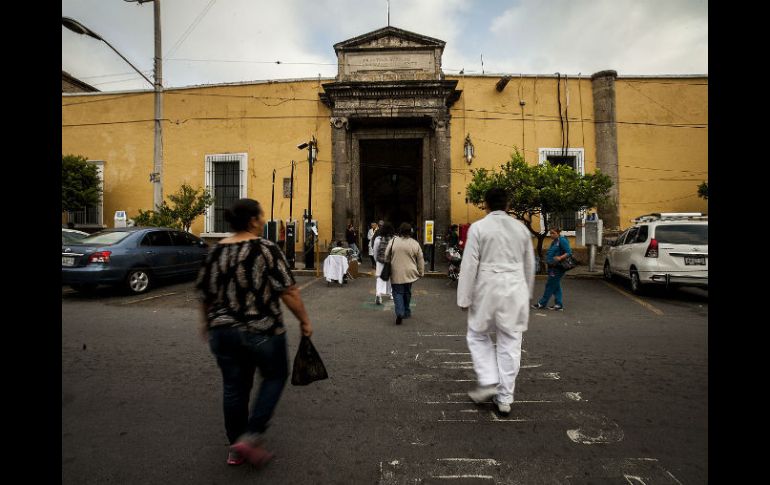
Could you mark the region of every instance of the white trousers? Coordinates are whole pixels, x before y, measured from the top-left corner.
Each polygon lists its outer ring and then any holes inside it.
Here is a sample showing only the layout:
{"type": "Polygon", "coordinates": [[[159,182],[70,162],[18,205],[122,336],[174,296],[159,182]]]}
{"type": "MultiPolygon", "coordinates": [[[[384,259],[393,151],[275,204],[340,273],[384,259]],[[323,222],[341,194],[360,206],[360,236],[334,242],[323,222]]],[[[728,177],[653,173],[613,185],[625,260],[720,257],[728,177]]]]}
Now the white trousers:
{"type": "Polygon", "coordinates": [[[497,344],[496,349],[488,333],[480,333],[468,328],[467,340],[479,386],[486,386],[497,384],[497,401],[510,404],[513,400],[515,383],[520,367],[523,332],[512,332],[498,327],[496,329],[497,344]]]}
{"type": "Polygon", "coordinates": [[[378,277],[380,275],[385,264],[376,261],[375,281],[376,279],[376,296],[386,296],[392,297],[392,291],[391,284],[390,280],[384,281],[378,277]]]}

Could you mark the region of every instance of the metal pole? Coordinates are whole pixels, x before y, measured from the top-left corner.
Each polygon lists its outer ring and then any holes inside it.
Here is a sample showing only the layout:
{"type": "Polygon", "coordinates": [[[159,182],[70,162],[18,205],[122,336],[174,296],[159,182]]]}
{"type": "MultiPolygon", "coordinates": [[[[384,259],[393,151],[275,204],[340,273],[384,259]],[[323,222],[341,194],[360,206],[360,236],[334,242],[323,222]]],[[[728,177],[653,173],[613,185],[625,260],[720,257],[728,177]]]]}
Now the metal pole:
{"type": "MultiPolygon", "coordinates": [[[[306,227],[310,227],[312,220],[312,214],[311,210],[312,204],[312,184],[313,162],[312,152],[315,140],[311,140],[308,145],[309,182],[308,183],[308,203],[306,227]]],[[[315,237],[314,232],[305,230],[306,236],[305,257],[306,269],[313,269],[314,264],[313,255],[315,237]]]]}
{"type": "Polygon", "coordinates": [[[272,173],[272,184],[271,205],[271,216],[270,220],[272,221],[274,220],[273,215],[274,217],[274,202],[275,182],[276,170],[274,169],[272,173]]]}
{"type": "Polygon", "coordinates": [[[154,0],[153,4],[154,10],[154,42],[155,46],[154,69],[154,76],[155,82],[154,86],[155,116],[154,126],[155,128],[154,147],[153,182],[153,200],[156,210],[160,207],[163,201],[162,184],[163,162],[162,127],[161,122],[163,114],[162,109],[162,64],[161,37],[160,0],[154,0]]]}
{"type": "Polygon", "coordinates": [[[588,246],[589,248],[589,271],[594,271],[595,266],[596,246],[597,245],[592,244],[588,246]]]}
{"type": "Polygon", "coordinates": [[[291,163],[290,196],[290,204],[289,217],[289,221],[292,221],[293,198],[293,187],[294,173],[295,163],[292,159],[291,163]]]}

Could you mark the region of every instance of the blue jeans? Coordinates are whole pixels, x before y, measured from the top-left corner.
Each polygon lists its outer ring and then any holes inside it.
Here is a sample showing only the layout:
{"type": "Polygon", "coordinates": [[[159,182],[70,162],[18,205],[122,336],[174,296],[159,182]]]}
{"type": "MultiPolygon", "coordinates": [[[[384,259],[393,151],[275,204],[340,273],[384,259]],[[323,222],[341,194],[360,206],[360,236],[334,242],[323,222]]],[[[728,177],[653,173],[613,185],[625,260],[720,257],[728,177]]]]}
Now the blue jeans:
{"type": "Polygon", "coordinates": [[[237,328],[216,328],[209,331],[209,345],[221,370],[223,379],[223,407],[227,437],[232,445],[244,433],[263,433],[266,428],[280,397],[288,376],[287,343],[285,333],[274,336],[250,332],[237,328]],[[257,367],[263,379],[249,415],[248,407],[250,394],[257,367]]]}
{"type": "Polygon", "coordinates": [[[546,306],[550,298],[553,294],[556,305],[562,306],[562,295],[561,280],[565,273],[564,271],[554,268],[548,268],[548,276],[543,297],[537,302],[542,306],[546,306]]]}
{"type": "Polygon", "coordinates": [[[408,283],[404,284],[392,284],[392,291],[394,300],[396,315],[403,318],[411,316],[411,311],[409,307],[411,299],[411,291],[412,283],[408,283]]]}

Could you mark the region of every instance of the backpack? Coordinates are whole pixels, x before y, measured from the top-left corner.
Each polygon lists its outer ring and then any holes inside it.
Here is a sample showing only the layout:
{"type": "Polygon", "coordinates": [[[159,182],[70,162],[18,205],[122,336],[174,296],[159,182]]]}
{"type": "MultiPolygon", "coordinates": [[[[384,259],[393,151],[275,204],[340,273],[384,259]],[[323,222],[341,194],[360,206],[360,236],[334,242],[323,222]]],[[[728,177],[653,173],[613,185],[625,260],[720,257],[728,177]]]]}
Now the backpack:
{"type": "Polygon", "coordinates": [[[387,261],[385,256],[387,248],[389,244],[392,239],[391,237],[381,237],[381,239],[376,256],[376,260],[384,265],[387,261]]]}

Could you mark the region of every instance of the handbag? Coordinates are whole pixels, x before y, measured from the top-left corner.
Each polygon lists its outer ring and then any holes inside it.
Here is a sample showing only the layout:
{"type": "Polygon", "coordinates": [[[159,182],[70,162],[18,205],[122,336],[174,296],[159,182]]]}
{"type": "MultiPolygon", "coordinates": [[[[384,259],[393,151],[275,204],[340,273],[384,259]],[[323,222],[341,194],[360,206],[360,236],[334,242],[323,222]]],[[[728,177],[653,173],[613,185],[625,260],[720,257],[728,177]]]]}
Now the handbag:
{"type": "Polygon", "coordinates": [[[294,361],[291,381],[292,385],[307,385],[315,381],[329,378],[328,374],[324,365],[318,353],[312,343],[309,337],[302,336],[298,348],[294,361]]]}
{"type": "Polygon", "coordinates": [[[567,257],[557,263],[560,268],[564,271],[568,271],[574,268],[578,265],[578,261],[571,255],[568,255],[567,257]]]}

